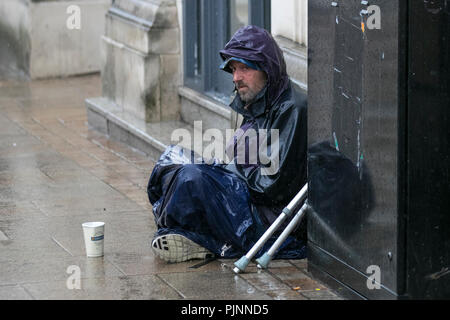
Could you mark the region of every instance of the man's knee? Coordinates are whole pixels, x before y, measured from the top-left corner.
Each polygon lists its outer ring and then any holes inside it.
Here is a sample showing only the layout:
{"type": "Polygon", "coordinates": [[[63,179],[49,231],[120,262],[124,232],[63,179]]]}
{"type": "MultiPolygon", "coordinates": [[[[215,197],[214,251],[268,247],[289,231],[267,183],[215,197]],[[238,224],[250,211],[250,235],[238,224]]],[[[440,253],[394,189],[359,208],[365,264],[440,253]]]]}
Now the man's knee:
{"type": "Polygon", "coordinates": [[[182,167],[179,171],[177,177],[181,182],[198,183],[204,181],[204,178],[199,164],[187,164],[182,166],[182,167]]]}

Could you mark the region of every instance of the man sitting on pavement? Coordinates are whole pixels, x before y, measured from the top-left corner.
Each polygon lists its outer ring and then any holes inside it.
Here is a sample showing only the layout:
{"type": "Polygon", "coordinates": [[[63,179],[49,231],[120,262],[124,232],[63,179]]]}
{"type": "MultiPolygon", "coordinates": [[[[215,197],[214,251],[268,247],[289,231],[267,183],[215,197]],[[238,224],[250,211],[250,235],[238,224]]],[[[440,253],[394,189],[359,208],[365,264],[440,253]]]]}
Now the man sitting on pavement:
{"type": "MultiPolygon", "coordinates": [[[[264,29],[254,26],[247,26],[239,29],[220,53],[224,61],[220,68],[232,74],[237,93],[230,107],[243,116],[243,122],[240,129],[230,142],[227,154],[231,152],[233,160],[226,164],[186,164],[170,167],[156,166],[151,175],[148,187],[148,193],[158,229],[152,243],[152,248],[158,256],[168,262],[176,262],[217,256],[232,258],[240,256],[248,251],[306,182],[307,126],[306,95],[294,89],[287,73],[283,53],[271,35],[264,29]],[[257,133],[258,155],[265,154],[258,149],[270,151],[269,161],[259,158],[255,161],[240,161],[235,152],[243,146],[248,148],[245,136],[250,129],[257,133]]],[[[306,240],[305,223],[301,223],[294,236],[289,237],[281,247],[275,258],[297,259],[306,257],[306,240]]]]}

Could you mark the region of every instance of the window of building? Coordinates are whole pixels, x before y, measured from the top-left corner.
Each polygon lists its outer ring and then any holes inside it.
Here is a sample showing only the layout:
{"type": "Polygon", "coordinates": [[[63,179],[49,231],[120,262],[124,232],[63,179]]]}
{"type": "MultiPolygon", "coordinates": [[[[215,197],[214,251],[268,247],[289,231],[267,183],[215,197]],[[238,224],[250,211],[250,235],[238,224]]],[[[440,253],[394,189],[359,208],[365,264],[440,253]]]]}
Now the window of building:
{"type": "Polygon", "coordinates": [[[270,0],[184,0],[183,5],[184,68],[184,82],[185,86],[204,93],[228,105],[233,89],[232,76],[218,69],[222,61],[219,52],[239,27],[249,24],[257,25],[266,29],[270,32],[270,0]]]}

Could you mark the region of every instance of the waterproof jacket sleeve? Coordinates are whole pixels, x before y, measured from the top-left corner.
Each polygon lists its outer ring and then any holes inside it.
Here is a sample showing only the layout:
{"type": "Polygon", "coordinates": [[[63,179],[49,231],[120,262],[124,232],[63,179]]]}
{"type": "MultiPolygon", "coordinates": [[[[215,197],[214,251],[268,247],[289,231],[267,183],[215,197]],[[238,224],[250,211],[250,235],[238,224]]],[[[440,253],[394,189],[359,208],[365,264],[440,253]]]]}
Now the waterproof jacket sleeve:
{"type": "Polygon", "coordinates": [[[273,120],[268,129],[278,129],[278,149],[276,139],[269,139],[267,148],[271,151],[271,165],[261,164],[257,167],[253,167],[249,168],[235,163],[230,163],[227,168],[246,181],[254,203],[268,205],[285,205],[290,201],[306,182],[307,170],[306,166],[307,146],[307,118],[306,99],[302,98],[294,103],[295,100],[289,99],[280,105],[274,112],[273,120]],[[278,160],[278,164],[272,162],[278,160]]]}

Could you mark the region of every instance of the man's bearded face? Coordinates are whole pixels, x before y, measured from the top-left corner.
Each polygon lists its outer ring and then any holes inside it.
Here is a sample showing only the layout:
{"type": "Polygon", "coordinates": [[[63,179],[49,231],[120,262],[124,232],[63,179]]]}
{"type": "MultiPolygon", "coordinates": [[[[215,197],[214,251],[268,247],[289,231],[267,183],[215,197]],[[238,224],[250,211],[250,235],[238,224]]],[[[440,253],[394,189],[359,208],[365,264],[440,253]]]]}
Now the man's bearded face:
{"type": "Polygon", "coordinates": [[[245,103],[251,102],[264,87],[267,81],[267,77],[264,71],[257,70],[253,69],[242,63],[238,61],[231,61],[230,66],[233,76],[233,81],[240,96],[241,100],[245,103]]]}

